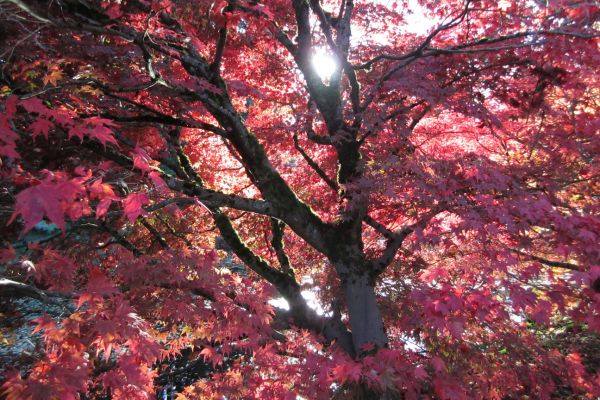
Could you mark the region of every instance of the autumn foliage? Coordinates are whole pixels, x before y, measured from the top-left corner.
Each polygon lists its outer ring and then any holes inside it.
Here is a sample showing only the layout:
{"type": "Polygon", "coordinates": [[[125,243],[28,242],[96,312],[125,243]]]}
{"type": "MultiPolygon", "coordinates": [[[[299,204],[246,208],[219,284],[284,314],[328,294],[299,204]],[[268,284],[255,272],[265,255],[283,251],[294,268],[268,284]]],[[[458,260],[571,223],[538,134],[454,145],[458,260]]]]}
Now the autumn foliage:
{"type": "Polygon", "coordinates": [[[502,399],[599,398],[600,374],[590,342],[600,331],[600,229],[599,6],[584,0],[400,0],[396,1],[338,0],[121,0],[0,1],[0,277],[1,307],[16,307],[15,300],[29,297],[64,310],[31,320],[32,335],[42,344],[35,361],[0,375],[2,395],[9,399],[142,399],[171,396],[181,399],[502,399]]]}

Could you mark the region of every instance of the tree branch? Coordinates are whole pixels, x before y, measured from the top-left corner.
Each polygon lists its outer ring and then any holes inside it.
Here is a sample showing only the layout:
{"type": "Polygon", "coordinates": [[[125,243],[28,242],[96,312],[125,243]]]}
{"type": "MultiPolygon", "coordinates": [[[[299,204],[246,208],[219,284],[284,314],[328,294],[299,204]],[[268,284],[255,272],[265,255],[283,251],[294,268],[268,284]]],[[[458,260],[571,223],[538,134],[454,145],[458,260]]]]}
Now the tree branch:
{"type": "Polygon", "coordinates": [[[566,262],[554,261],[550,260],[521,251],[517,249],[511,249],[510,250],[520,255],[522,255],[539,262],[547,266],[553,267],[562,268],[574,271],[579,271],[580,269],[579,265],[571,263],[566,262]]]}
{"type": "Polygon", "coordinates": [[[284,245],[283,241],[284,235],[285,224],[281,221],[272,217],[270,220],[271,222],[272,236],[271,245],[275,251],[278,260],[282,271],[287,274],[295,278],[294,272],[291,266],[289,258],[285,252],[284,245]]]}
{"type": "Polygon", "coordinates": [[[145,217],[141,217],[140,221],[141,221],[142,225],[148,230],[160,245],[163,249],[169,249],[170,247],[166,240],[165,239],[155,227],[151,224],[149,222],[145,217]]]}
{"type": "Polygon", "coordinates": [[[450,29],[461,23],[469,12],[469,6],[472,0],[466,0],[462,11],[455,17],[448,22],[440,25],[429,34],[417,48],[408,53],[397,56],[386,54],[381,54],[360,65],[354,66],[354,69],[371,69],[373,64],[381,60],[391,60],[400,61],[412,58],[412,57],[419,56],[423,51],[436,36],[443,31],[450,29]]]}
{"type": "Polygon", "coordinates": [[[26,297],[31,298],[47,303],[64,307],[66,307],[66,305],[53,299],[54,297],[59,298],[68,299],[72,298],[72,294],[68,293],[62,293],[44,290],[39,289],[31,285],[5,278],[0,277],[0,297],[11,298],[17,298],[26,297]]]}
{"type": "Polygon", "coordinates": [[[424,216],[416,222],[397,231],[393,232],[393,236],[389,237],[386,244],[386,247],[380,257],[369,262],[370,271],[373,276],[379,276],[393,260],[398,250],[402,245],[405,239],[418,228],[423,229],[431,219],[446,209],[446,205],[441,205],[431,210],[424,216]]]}
{"type": "Polygon", "coordinates": [[[339,185],[326,174],[319,166],[304,150],[300,145],[298,139],[297,133],[294,133],[293,138],[294,146],[299,153],[301,154],[304,159],[309,165],[323,180],[328,186],[337,191],[339,189],[339,185]]]}
{"type": "Polygon", "coordinates": [[[364,220],[365,223],[370,226],[378,232],[382,234],[385,238],[389,239],[393,239],[395,236],[397,234],[387,228],[382,224],[377,221],[368,215],[365,215],[364,220]]]}
{"type": "Polygon", "coordinates": [[[139,249],[120,233],[115,229],[108,224],[103,221],[102,226],[108,233],[112,235],[116,242],[134,254],[135,257],[141,257],[145,253],[139,249]]]}
{"type": "Polygon", "coordinates": [[[216,47],[214,59],[210,66],[210,70],[216,73],[219,71],[223,54],[227,39],[228,34],[228,30],[225,26],[219,29],[219,35],[216,47]]]}
{"type": "Polygon", "coordinates": [[[289,276],[271,267],[265,260],[254,253],[251,249],[246,246],[236,231],[227,215],[218,209],[211,209],[215,223],[219,230],[223,238],[235,254],[253,271],[280,290],[284,295],[286,286],[290,285],[289,276]]]}
{"type": "Polygon", "coordinates": [[[48,300],[48,296],[42,291],[30,285],[15,281],[4,278],[0,278],[0,296],[9,298],[30,297],[44,302],[48,300]]]}

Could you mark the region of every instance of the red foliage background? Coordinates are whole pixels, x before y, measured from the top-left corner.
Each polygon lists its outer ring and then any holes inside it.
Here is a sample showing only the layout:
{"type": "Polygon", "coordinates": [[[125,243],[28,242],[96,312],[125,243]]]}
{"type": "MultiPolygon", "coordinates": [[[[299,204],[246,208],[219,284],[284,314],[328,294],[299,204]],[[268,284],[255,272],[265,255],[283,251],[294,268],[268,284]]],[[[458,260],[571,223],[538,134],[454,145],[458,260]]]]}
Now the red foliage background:
{"type": "Polygon", "coordinates": [[[5,370],[2,389],[7,399],[151,398],[175,391],[180,398],[226,399],[371,398],[503,399],[514,398],[597,398],[600,381],[593,344],[600,326],[599,107],[598,63],[599,7],[587,1],[414,1],[307,0],[149,1],[11,0],[0,3],[0,157],[2,245],[0,269],[3,309],[16,311],[25,297],[62,309],[30,320],[43,345],[30,366],[5,370]],[[337,66],[326,76],[316,54],[328,54],[337,66]]]}

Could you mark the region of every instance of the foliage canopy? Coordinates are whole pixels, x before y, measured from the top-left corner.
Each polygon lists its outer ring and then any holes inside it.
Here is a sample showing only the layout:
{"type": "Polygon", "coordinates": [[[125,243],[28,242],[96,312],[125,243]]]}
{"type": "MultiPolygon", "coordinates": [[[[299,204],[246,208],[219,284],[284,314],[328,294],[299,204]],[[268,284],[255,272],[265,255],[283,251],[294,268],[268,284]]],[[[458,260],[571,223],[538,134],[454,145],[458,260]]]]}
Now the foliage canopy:
{"type": "Polygon", "coordinates": [[[36,318],[33,330],[43,337],[44,354],[26,370],[7,372],[2,388],[8,399],[151,398],[164,391],[176,374],[174,363],[185,358],[180,370],[203,364],[207,372],[176,386],[178,398],[227,399],[427,398],[466,399],[549,398],[558,394],[592,398],[600,395],[600,377],[574,340],[553,347],[544,337],[560,328],[591,338],[600,328],[599,107],[598,7],[589,1],[400,0],[396,1],[336,0],[196,0],[190,1],[0,0],[0,168],[2,212],[1,289],[5,298],[30,297],[65,308],[63,315],[36,318]],[[326,56],[333,60],[327,73],[321,69],[326,56]]]}

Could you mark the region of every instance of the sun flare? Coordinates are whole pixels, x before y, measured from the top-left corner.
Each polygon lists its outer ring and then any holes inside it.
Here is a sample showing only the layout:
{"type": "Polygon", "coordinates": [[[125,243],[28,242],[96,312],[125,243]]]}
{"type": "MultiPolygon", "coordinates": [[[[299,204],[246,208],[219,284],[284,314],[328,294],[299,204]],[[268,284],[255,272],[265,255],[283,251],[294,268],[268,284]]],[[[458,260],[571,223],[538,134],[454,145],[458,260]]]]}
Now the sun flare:
{"type": "Polygon", "coordinates": [[[312,58],[312,63],[315,70],[318,75],[324,80],[329,80],[338,67],[338,63],[334,56],[322,50],[315,53],[312,58]]]}

